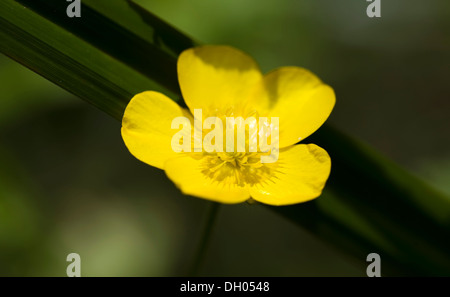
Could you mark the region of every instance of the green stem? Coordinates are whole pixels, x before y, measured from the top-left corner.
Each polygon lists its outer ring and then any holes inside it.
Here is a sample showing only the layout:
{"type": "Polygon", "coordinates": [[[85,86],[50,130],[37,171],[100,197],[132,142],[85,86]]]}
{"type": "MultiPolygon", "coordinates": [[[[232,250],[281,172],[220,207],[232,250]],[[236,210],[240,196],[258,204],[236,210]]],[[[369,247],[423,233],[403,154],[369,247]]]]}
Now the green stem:
{"type": "Polygon", "coordinates": [[[206,221],[201,237],[200,242],[195,255],[193,259],[194,259],[193,264],[190,275],[193,276],[198,276],[199,272],[204,260],[206,251],[207,251],[210,241],[211,235],[212,235],[217,216],[221,204],[212,201],[209,207],[206,221]]]}

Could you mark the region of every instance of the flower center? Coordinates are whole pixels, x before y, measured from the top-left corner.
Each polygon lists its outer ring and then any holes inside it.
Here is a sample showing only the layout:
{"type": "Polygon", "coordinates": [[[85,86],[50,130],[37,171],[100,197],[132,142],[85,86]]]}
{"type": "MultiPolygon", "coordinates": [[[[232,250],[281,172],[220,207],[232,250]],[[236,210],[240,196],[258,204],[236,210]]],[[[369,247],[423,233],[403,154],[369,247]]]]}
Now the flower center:
{"type": "MultiPolygon", "coordinates": [[[[201,171],[214,182],[218,182],[224,184],[243,186],[247,184],[251,185],[270,179],[278,166],[277,162],[273,163],[261,163],[261,157],[269,154],[258,151],[256,152],[250,151],[250,144],[257,139],[260,132],[256,124],[256,129],[251,132],[249,126],[244,126],[245,132],[245,152],[238,152],[237,139],[237,134],[234,134],[234,152],[227,152],[224,144],[223,152],[208,152],[196,153],[194,158],[202,159],[202,166],[201,171]]],[[[210,113],[221,119],[225,123],[227,117],[234,116],[237,114],[231,109],[221,114],[217,111],[210,113]]],[[[242,118],[254,117],[258,120],[258,114],[255,110],[250,112],[240,113],[246,115],[242,118]]],[[[225,125],[223,135],[226,136],[226,127],[225,125]]],[[[203,136],[209,132],[204,130],[203,136]]],[[[243,150],[242,145],[239,150],[243,150]]]]}
{"type": "Polygon", "coordinates": [[[259,182],[263,179],[268,178],[272,175],[271,172],[275,166],[275,164],[262,164],[261,162],[260,153],[232,153],[222,152],[220,153],[214,153],[208,154],[203,157],[203,164],[202,173],[215,181],[227,184],[237,184],[240,186],[247,184],[251,185],[259,182]]]}

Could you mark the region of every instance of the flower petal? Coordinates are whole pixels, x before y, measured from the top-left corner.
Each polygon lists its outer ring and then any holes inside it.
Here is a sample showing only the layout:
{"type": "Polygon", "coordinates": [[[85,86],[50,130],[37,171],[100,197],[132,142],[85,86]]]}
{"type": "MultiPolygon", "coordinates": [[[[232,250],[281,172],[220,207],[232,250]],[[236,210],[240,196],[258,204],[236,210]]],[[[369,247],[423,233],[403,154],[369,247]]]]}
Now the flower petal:
{"type": "Polygon", "coordinates": [[[236,203],[240,203],[246,201],[250,196],[248,189],[244,186],[240,186],[235,183],[227,183],[214,180],[210,178],[201,171],[204,169],[204,158],[198,159],[186,154],[176,158],[168,160],[165,165],[165,171],[167,175],[180,189],[185,194],[200,197],[218,202],[229,204],[236,203]]]}
{"type": "Polygon", "coordinates": [[[250,187],[250,193],[253,199],[266,204],[275,205],[289,205],[304,202],[310,200],[319,196],[329,175],[331,167],[331,161],[329,156],[325,150],[313,144],[300,144],[280,150],[279,158],[276,169],[270,179],[261,182],[250,187]]]}
{"type": "Polygon", "coordinates": [[[265,92],[269,102],[269,117],[279,117],[280,132],[279,133],[280,147],[286,147],[294,144],[304,139],[313,133],[323,124],[330,114],[335,104],[335,95],[332,88],[322,83],[319,78],[306,69],[295,67],[282,67],[266,74],[264,78],[265,92]]]}
{"type": "Polygon", "coordinates": [[[232,47],[226,46],[205,45],[186,50],[180,54],[178,61],[178,77],[181,90],[185,101],[192,113],[194,109],[203,109],[203,114],[207,116],[224,115],[228,109],[234,108],[235,113],[240,111],[243,106],[252,106],[254,102],[249,99],[257,99],[249,94],[254,90],[255,84],[262,83],[262,75],[256,62],[248,55],[232,47]]]}
{"type": "Polygon", "coordinates": [[[123,118],[121,131],[123,140],[131,153],[138,159],[152,166],[162,169],[167,159],[176,157],[178,154],[173,151],[171,144],[172,137],[178,131],[171,129],[172,120],[177,117],[187,117],[192,122],[192,117],[187,110],[183,109],[168,97],[160,93],[152,91],[147,91],[134,96],[127,106],[123,118]]]}

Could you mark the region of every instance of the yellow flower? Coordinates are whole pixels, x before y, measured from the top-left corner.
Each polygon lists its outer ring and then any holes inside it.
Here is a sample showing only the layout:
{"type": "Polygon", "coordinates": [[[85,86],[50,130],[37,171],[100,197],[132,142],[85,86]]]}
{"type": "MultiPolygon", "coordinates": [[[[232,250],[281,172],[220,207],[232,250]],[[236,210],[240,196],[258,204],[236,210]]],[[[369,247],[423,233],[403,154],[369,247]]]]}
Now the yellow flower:
{"type": "Polygon", "coordinates": [[[240,203],[252,197],[256,201],[272,205],[288,205],[307,201],[319,196],[330,173],[331,163],[329,156],[325,150],[313,144],[296,144],[314,132],[325,122],[332,110],[335,103],[334,91],[308,70],[297,67],[282,67],[263,75],[255,61],[243,52],[228,46],[214,46],[208,45],[185,50],[178,58],[178,78],[182,94],[189,110],[182,108],[160,92],[148,91],[135,95],[126,108],[122,123],[122,137],[130,152],[138,159],[150,165],[164,170],[169,178],[186,194],[225,203],[240,203]],[[231,116],[238,117],[279,117],[279,155],[277,161],[272,163],[262,163],[260,159],[261,153],[245,152],[175,152],[171,145],[173,136],[177,131],[172,130],[172,121],[178,117],[186,117],[191,120],[195,109],[201,109],[204,117],[216,117],[220,119],[231,116]]]}

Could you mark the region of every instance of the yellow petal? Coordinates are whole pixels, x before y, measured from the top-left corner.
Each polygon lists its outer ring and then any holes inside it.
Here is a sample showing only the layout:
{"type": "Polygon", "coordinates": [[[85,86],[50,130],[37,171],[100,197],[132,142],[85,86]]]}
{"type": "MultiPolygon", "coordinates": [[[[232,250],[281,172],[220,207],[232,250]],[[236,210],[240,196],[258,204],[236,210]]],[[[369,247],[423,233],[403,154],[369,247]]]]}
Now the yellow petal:
{"type": "Polygon", "coordinates": [[[262,83],[262,75],[258,66],[254,60],[248,55],[237,49],[227,46],[206,45],[189,49],[181,53],[178,60],[178,78],[183,97],[192,114],[194,109],[203,109],[204,116],[221,116],[232,109],[240,116],[244,116],[243,110],[254,105],[253,99],[257,99],[249,94],[254,90],[255,84],[262,83]]]}
{"type": "Polygon", "coordinates": [[[326,120],[330,114],[335,104],[335,95],[333,89],[327,85],[323,84],[316,76],[309,71],[305,69],[297,67],[282,67],[266,74],[264,78],[265,92],[269,102],[269,116],[274,117],[279,117],[279,142],[280,147],[286,147],[294,144],[306,138],[320,127],[326,120]]]}
{"type": "Polygon", "coordinates": [[[178,154],[173,151],[171,144],[172,137],[178,131],[171,128],[172,120],[177,117],[187,117],[192,121],[191,116],[188,111],[182,108],[166,96],[160,93],[152,91],[148,91],[136,95],[133,97],[126,108],[123,118],[121,131],[123,140],[131,153],[138,159],[152,166],[163,169],[165,162],[170,158],[175,158],[178,154]]]}
{"type": "Polygon", "coordinates": [[[252,198],[263,203],[273,205],[289,205],[304,202],[315,198],[319,196],[329,175],[331,167],[331,161],[329,156],[325,150],[313,144],[302,144],[293,146],[280,150],[279,159],[276,164],[276,169],[271,177],[251,186],[250,191],[252,198]]]}
{"type": "Polygon", "coordinates": [[[175,158],[168,160],[165,165],[165,171],[167,175],[177,186],[185,194],[199,197],[218,202],[230,204],[235,203],[240,203],[246,201],[250,196],[249,192],[246,186],[240,186],[235,183],[213,180],[202,172],[205,167],[205,159],[194,158],[188,154],[175,158]]]}

